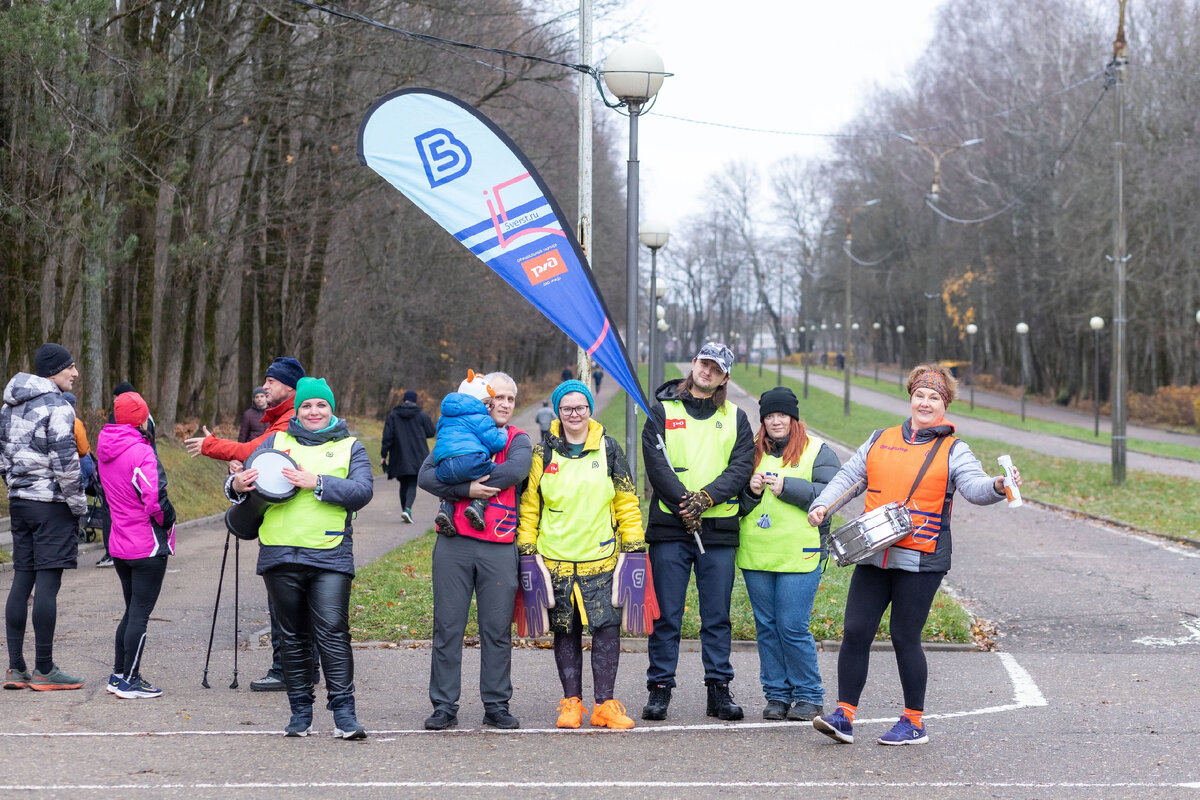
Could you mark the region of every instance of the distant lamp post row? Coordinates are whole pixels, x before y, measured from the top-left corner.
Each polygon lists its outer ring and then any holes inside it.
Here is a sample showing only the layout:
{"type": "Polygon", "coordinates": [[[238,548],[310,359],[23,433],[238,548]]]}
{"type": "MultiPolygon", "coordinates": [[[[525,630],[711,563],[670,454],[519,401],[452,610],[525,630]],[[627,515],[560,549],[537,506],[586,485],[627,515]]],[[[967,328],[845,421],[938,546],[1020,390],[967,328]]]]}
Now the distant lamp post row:
{"type": "Polygon", "coordinates": [[[1016,326],[1016,331],[1019,336],[1021,345],[1021,420],[1024,424],[1026,417],[1026,398],[1029,379],[1028,336],[1030,328],[1025,322],[1019,322],[1016,326]]]}
{"type": "MultiPolygon", "coordinates": [[[[629,153],[627,175],[627,235],[626,239],[627,297],[626,347],[634,360],[638,356],[637,336],[639,180],[638,143],[638,119],[646,103],[657,95],[666,75],[661,57],[649,46],[636,42],[629,42],[618,47],[609,54],[604,64],[603,79],[608,89],[629,112],[629,153]]],[[[637,486],[636,448],[638,444],[636,405],[633,395],[627,393],[626,406],[626,432],[625,441],[632,483],[637,486]]]]}

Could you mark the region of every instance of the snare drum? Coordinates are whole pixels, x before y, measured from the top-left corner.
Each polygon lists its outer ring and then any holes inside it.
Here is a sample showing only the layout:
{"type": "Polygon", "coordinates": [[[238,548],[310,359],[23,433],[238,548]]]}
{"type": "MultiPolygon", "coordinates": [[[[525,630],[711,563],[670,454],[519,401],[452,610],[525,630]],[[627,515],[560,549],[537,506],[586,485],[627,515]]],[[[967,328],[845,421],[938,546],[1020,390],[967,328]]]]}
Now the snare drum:
{"type": "Polygon", "coordinates": [[[837,565],[844,566],[858,562],[870,555],[892,545],[910,535],[912,531],[912,522],[908,509],[899,503],[890,502],[862,515],[835,530],[830,537],[831,546],[837,565]]]}
{"type": "Polygon", "coordinates": [[[258,531],[268,506],[289,500],[298,492],[298,488],[290,483],[281,473],[284,467],[297,468],[296,462],[284,452],[272,449],[257,450],[244,462],[244,469],[256,468],[259,472],[255,482],[255,489],[247,493],[242,502],[231,506],[224,515],[228,531],[242,539],[251,540],[258,537],[258,531]]]}
{"type": "Polygon", "coordinates": [[[280,503],[292,498],[299,490],[283,476],[282,470],[286,468],[297,469],[298,465],[289,455],[281,451],[272,449],[257,450],[244,462],[244,469],[256,469],[259,473],[255,481],[255,491],[269,503],[280,503]]]}

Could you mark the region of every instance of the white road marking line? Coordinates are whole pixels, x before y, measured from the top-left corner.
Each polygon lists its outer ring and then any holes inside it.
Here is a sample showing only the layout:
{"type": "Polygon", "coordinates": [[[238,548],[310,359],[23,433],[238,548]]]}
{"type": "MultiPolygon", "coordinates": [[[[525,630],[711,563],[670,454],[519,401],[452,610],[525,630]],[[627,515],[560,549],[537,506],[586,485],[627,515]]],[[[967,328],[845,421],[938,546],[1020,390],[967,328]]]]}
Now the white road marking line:
{"type": "Polygon", "coordinates": [[[129,784],[51,784],[47,785],[27,784],[0,785],[0,791],[44,791],[127,790],[160,791],[174,789],[229,789],[410,788],[550,788],[565,789],[648,788],[705,788],[738,789],[745,787],[762,788],[932,788],[1057,789],[1121,788],[1128,789],[1187,789],[1200,790],[1200,781],[1164,782],[1081,782],[953,781],[793,781],[593,781],[497,781],[442,781],[284,782],[129,784]]]}
{"type": "MultiPolygon", "coordinates": [[[[558,734],[563,735],[621,735],[723,730],[762,730],[801,726],[810,726],[808,722],[773,721],[769,722],[726,722],[638,727],[628,730],[614,730],[603,728],[560,729],[556,728],[526,728],[510,730],[487,728],[458,728],[442,731],[430,731],[419,729],[371,730],[369,734],[374,738],[416,735],[459,735],[479,733],[502,735],[558,734]]],[[[1046,706],[1047,702],[1030,675],[1010,653],[998,652],[997,656],[1004,667],[1014,690],[1013,703],[962,711],[925,714],[925,719],[947,719],[1013,711],[1025,708],[1046,706]]],[[[77,737],[82,738],[128,737],[217,736],[282,736],[281,730],[188,731],[78,731],[56,732],[0,732],[0,737],[35,738],[77,737]]],[[[856,719],[854,725],[893,724],[893,717],[872,719],[856,719]]]]}
{"type": "Polygon", "coordinates": [[[1167,638],[1145,637],[1134,639],[1134,643],[1155,647],[1169,647],[1200,643],[1200,620],[1188,619],[1180,623],[1192,633],[1188,636],[1179,638],[1167,638]]]}

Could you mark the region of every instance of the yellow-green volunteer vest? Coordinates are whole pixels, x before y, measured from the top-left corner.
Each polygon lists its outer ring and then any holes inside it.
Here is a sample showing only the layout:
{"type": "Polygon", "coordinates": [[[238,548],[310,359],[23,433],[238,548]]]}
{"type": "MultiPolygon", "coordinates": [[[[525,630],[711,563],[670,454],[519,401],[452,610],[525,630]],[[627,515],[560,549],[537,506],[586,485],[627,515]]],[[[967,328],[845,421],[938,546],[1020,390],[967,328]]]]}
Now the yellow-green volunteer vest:
{"type": "MultiPolygon", "coordinates": [[[[764,486],[762,499],[755,509],[741,520],[736,565],[743,569],[779,572],[809,572],[817,568],[820,558],[820,535],[818,529],[808,523],[806,510],[777,498],[768,486],[764,486]],[[765,513],[771,526],[764,528],[759,524],[765,513]]],[[[779,457],[765,454],[755,472],[774,473],[783,478],[798,478],[811,481],[813,465],[823,441],[810,435],[809,441],[796,466],[784,467],[779,457]]]]}
{"type": "Polygon", "coordinates": [[[567,458],[547,447],[539,489],[543,504],[539,525],[538,552],[546,559],[577,562],[607,559],[616,551],[616,535],[611,505],[616,492],[607,468],[607,441],[602,438],[600,448],[576,458],[567,458]]]}
{"type": "MultiPolygon", "coordinates": [[[[268,506],[259,530],[260,544],[330,549],[340,544],[346,524],[347,512],[343,507],[319,501],[312,491],[302,490],[288,501],[268,506]]],[[[352,448],[356,441],[353,436],[315,446],[306,446],[285,432],[275,433],[274,448],[288,453],[298,465],[315,474],[343,478],[347,477],[352,448]]]]}
{"type": "MultiPolygon", "coordinates": [[[[688,415],[683,402],[675,400],[663,401],[666,451],[671,465],[676,468],[676,475],[688,491],[700,491],[727,469],[737,436],[737,406],[728,400],[709,419],[697,420],[688,415]]],[[[729,502],[717,504],[703,513],[702,517],[730,517],[736,515],[738,508],[736,495],[729,502]]],[[[660,508],[665,512],[671,512],[660,500],[660,508]]]]}

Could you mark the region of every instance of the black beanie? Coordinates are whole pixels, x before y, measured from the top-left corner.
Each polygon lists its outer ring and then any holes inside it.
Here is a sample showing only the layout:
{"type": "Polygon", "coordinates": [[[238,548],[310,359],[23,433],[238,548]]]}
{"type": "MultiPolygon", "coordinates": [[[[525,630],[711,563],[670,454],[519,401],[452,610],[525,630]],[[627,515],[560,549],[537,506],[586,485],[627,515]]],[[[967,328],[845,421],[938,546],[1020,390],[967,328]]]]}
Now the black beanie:
{"type": "Polygon", "coordinates": [[[35,358],[35,372],[38,377],[49,378],[70,367],[75,361],[67,349],[56,343],[44,343],[38,349],[35,358]]]}
{"type": "Polygon", "coordinates": [[[129,382],[121,382],[116,385],[113,390],[113,394],[114,398],[128,392],[136,392],[135,387],[129,382]]]}
{"type": "Polygon", "coordinates": [[[796,396],[790,388],[784,387],[775,387],[763,393],[760,398],[759,405],[759,416],[762,421],[769,413],[780,412],[785,414],[799,421],[799,404],[796,396]]]}
{"type": "Polygon", "coordinates": [[[297,359],[290,357],[277,357],[266,370],[266,377],[275,379],[289,387],[296,388],[300,379],[306,377],[305,370],[297,359]]]}

